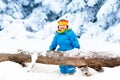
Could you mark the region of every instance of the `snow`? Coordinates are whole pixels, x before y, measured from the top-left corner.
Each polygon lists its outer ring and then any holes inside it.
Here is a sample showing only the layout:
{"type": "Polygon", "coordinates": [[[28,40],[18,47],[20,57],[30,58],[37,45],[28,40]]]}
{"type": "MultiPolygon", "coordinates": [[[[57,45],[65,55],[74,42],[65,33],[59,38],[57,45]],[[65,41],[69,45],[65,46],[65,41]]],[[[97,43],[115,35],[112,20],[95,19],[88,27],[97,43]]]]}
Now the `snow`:
{"type": "MultiPolygon", "coordinates": [[[[17,63],[9,61],[1,62],[0,65],[0,80],[34,80],[67,80],[65,79],[74,80],[108,80],[114,79],[115,80],[120,79],[119,74],[120,69],[118,65],[118,67],[110,68],[103,67],[104,71],[105,72],[100,72],[102,73],[96,71],[91,68],[89,68],[89,70],[92,75],[93,76],[84,76],[80,70],[80,69],[77,68],[77,72],[73,75],[64,75],[60,74],[58,65],[52,65],[46,64],[34,63],[35,61],[36,55],[37,54],[33,55],[34,59],[31,63],[27,63],[25,64],[29,67],[23,67],[17,63]],[[34,66],[31,70],[32,64],[33,64],[35,65],[34,66]],[[28,71],[29,69],[29,73],[28,71]]],[[[48,39],[40,40],[39,38],[37,39],[24,39],[20,40],[4,39],[6,38],[1,39],[1,43],[0,52],[12,53],[16,53],[18,48],[19,49],[30,51],[41,51],[48,50],[48,44],[49,46],[53,37],[53,35],[52,35],[47,38],[48,39]]],[[[107,42],[97,39],[88,39],[82,38],[80,39],[79,39],[81,46],[81,51],[115,51],[119,51],[120,45],[118,44],[107,42]]],[[[88,54],[82,54],[85,55],[90,55],[88,54]]],[[[115,54],[118,55],[120,54],[115,54]]]]}
{"type": "MultiPolygon", "coordinates": [[[[79,41],[80,45],[81,46],[80,51],[88,52],[90,51],[103,52],[107,50],[108,54],[101,54],[102,55],[106,55],[114,57],[116,56],[120,56],[120,22],[120,11],[119,4],[119,0],[107,0],[102,2],[103,1],[95,0],[36,0],[32,1],[26,0],[22,0],[15,2],[14,1],[16,0],[8,0],[8,4],[4,2],[1,0],[0,3],[0,36],[0,53],[12,53],[10,54],[18,53],[18,49],[19,50],[34,52],[34,54],[31,54],[32,58],[32,62],[30,63],[26,63],[27,67],[23,67],[19,64],[14,62],[8,61],[6,61],[0,62],[0,80],[118,80],[120,77],[119,75],[120,71],[120,66],[117,66],[113,68],[103,67],[104,71],[105,72],[98,72],[91,68],[88,68],[90,72],[92,75],[91,76],[87,76],[83,75],[83,74],[79,68],[77,68],[77,72],[73,75],[64,75],[60,74],[58,65],[43,64],[39,63],[35,63],[37,56],[36,52],[42,52],[42,55],[46,55],[44,51],[49,50],[49,45],[50,45],[53,38],[56,30],[57,30],[57,21],[59,20],[55,20],[51,22],[47,21],[48,16],[46,15],[53,13],[56,15],[58,14],[59,19],[68,19],[70,23],[69,22],[69,27],[73,29],[77,35],[80,35],[79,41]],[[98,20],[96,23],[90,22],[90,18],[89,16],[92,12],[93,16],[95,14],[98,20]],[[89,9],[94,8],[96,4],[98,5],[100,9],[94,13],[89,9]],[[22,8],[22,5],[26,6],[27,11],[22,8]],[[101,8],[97,3],[99,2],[101,2],[101,8]],[[31,7],[31,11],[29,11],[30,9],[31,7]],[[24,12],[26,11],[27,13],[24,12]]],[[[92,54],[84,54],[84,52],[81,56],[89,56],[92,54]]]]}
{"type": "Polygon", "coordinates": [[[89,6],[93,6],[100,0],[88,0],[87,3],[89,6]]]}
{"type": "Polygon", "coordinates": [[[48,0],[44,0],[43,4],[41,5],[48,5],[48,6],[53,12],[58,13],[61,11],[61,7],[64,5],[59,6],[59,2],[55,1],[48,0]]]}
{"type": "MultiPolygon", "coordinates": [[[[58,67],[58,65],[51,65],[36,63],[35,65],[30,72],[27,72],[25,67],[24,69],[21,65],[18,64],[18,63],[7,61],[3,62],[1,62],[0,65],[0,80],[22,80],[20,79],[25,80],[55,80],[53,79],[62,80],[60,79],[65,80],[67,79],[72,80],[82,80],[80,79],[85,80],[109,80],[113,79],[116,80],[120,78],[119,75],[120,68],[119,67],[111,68],[106,68],[102,67],[104,68],[104,72],[100,73],[99,73],[94,70],[90,68],[89,69],[89,70],[92,75],[93,76],[84,76],[78,68],[76,70],[78,71],[73,75],[64,75],[60,74],[58,67]]],[[[28,65],[29,65],[29,63],[25,63],[28,65]]]]}

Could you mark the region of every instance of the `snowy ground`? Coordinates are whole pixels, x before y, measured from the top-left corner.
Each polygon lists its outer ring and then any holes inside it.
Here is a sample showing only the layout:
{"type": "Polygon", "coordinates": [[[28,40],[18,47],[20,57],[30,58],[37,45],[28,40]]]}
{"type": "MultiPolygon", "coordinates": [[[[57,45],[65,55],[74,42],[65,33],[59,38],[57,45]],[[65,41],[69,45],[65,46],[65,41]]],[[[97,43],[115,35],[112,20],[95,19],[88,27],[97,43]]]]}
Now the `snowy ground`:
{"type": "MultiPolygon", "coordinates": [[[[94,74],[93,75],[88,77],[89,76],[85,76],[81,73],[80,69],[77,68],[77,72],[73,75],[63,75],[59,73],[58,65],[52,65],[40,64],[36,63],[33,69],[29,72],[26,71],[26,68],[20,67],[22,66],[18,64],[13,62],[7,61],[5,62],[1,62],[0,65],[0,80],[67,80],[65,79],[70,80],[118,80],[120,77],[119,75],[120,71],[120,67],[110,68],[104,68],[105,71],[101,73],[99,73],[90,68],[89,69],[90,73],[94,74]]],[[[29,64],[28,62],[27,65],[29,64]]]]}
{"type": "MultiPolygon", "coordinates": [[[[90,68],[89,69],[89,70],[92,75],[93,76],[84,76],[80,70],[80,69],[77,68],[77,72],[73,75],[61,75],[59,72],[59,70],[58,65],[52,65],[36,63],[32,70],[29,72],[27,72],[27,67],[23,67],[17,63],[12,62],[8,61],[5,61],[0,63],[0,80],[67,80],[86,80],[118,80],[120,78],[119,74],[120,72],[120,68],[119,66],[114,68],[108,68],[104,67],[104,72],[99,73],[94,70],[90,68]]],[[[15,40],[1,39],[1,43],[0,52],[11,53],[16,53],[17,51],[17,49],[21,49],[25,50],[34,51],[48,50],[49,45],[53,36],[49,36],[48,39],[50,40],[43,40],[43,41],[35,39],[27,40],[15,40]]],[[[119,52],[120,45],[118,44],[116,44],[105,42],[98,40],[92,40],[83,39],[85,40],[80,39],[81,46],[81,50],[92,51],[117,51],[119,52]]],[[[29,63],[26,63],[26,65],[29,65],[29,63]]],[[[114,55],[118,55],[120,54],[116,54],[114,55]]]]}

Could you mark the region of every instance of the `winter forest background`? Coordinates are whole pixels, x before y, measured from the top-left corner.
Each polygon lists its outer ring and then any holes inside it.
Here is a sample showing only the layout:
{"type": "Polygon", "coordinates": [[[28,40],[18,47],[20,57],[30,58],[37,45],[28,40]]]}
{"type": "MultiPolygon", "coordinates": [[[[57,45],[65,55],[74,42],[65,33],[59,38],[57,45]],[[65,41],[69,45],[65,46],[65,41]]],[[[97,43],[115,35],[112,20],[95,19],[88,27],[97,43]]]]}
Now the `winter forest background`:
{"type": "Polygon", "coordinates": [[[0,38],[2,38],[19,39],[28,38],[26,39],[39,38],[44,39],[51,34],[55,32],[57,24],[56,23],[57,20],[62,19],[68,19],[70,23],[69,26],[75,31],[77,35],[81,36],[81,40],[83,38],[88,39],[95,38],[99,38],[103,40],[118,43],[120,43],[120,18],[120,0],[51,0],[53,1],[49,0],[0,0],[0,38]]]}

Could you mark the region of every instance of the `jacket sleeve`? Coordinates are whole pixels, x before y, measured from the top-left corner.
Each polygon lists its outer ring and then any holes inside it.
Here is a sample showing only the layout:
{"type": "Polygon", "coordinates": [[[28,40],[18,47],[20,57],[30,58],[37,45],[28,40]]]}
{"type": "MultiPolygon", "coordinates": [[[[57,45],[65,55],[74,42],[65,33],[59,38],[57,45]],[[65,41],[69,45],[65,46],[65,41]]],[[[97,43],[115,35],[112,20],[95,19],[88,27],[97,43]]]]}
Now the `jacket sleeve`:
{"type": "Polygon", "coordinates": [[[70,39],[74,48],[76,48],[80,49],[80,45],[76,34],[72,31],[71,30],[71,35],[70,39]]]}
{"type": "Polygon", "coordinates": [[[53,40],[49,48],[49,50],[53,51],[54,50],[56,49],[57,45],[57,39],[56,35],[53,39],[53,40]]]}

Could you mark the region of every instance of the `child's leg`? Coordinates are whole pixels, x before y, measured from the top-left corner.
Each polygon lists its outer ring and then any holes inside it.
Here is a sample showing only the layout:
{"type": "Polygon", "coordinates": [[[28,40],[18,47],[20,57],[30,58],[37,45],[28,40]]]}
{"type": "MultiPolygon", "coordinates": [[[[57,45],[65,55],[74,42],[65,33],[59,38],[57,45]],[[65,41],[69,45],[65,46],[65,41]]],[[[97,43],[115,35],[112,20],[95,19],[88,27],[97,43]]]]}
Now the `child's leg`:
{"type": "Polygon", "coordinates": [[[74,74],[76,72],[76,68],[77,67],[68,65],[67,67],[66,65],[66,72],[69,74],[74,74]]]}
{"type": "Polygon", "coordinates": [[[59,65],[60,72],[63,74],[66,74],[66,66],[64,65],[59,65]]]}

